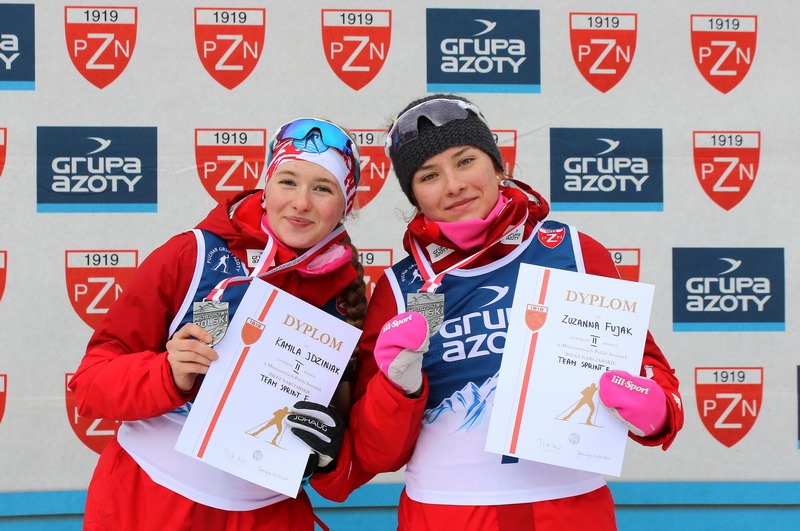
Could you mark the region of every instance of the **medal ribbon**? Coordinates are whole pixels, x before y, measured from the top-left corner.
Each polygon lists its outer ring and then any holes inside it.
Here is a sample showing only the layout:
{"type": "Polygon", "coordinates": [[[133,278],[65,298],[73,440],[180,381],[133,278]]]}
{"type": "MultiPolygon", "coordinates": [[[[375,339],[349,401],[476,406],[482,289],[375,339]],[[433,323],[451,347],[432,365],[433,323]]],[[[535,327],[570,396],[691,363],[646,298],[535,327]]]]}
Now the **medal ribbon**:
{"type": "Polygon", "coordinates": [[[219,301],[227,287],[251,281],[256,278],[262,279],[270,275],[283,271],[289,271],[298,267],[303,263],[311,259],[317,252],[325,247],[344,232],[345,227],[341,224],[325,238],[300,256],[275,268],[269,269],[277,253],[278,244],[271,235],[267,232],[267,243],[261,255],[258,263],[249,276],[236,276],[225,279],[218,283],[216,287],[211,290],[204,300],[213,301],[219,301]]]}
{"type": "Polygon", "coordinates": [[[420,292],[434,293],[441,284],[445,275],[455,270],[465,267],[477,259],[486,251],[523,225],[527,222],[528,212],[517,225],[513,225],[491,244],[437,274],[433,270],[431,263],[425,259],[423,252],[417,239],[413,237],[411,238],[412,246],[412,254],[417,265],[424,282],[420,292]]]}

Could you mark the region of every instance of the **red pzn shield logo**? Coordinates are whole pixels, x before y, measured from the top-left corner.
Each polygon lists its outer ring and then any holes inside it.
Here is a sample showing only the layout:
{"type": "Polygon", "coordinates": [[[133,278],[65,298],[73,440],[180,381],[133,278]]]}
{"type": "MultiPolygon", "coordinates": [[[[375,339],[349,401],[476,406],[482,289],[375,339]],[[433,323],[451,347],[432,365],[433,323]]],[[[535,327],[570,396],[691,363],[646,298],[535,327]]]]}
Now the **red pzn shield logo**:
{"type": "Polygon", "coordinates": [[[542,244],[549,248],[554,248],[562,242],[565,236],[565,228],[562,228],[556,229],[550,229],[540,228],[538,232],[538,238],[542,244]]]}
{"type": "Polygon", "coordinates": [[[7,374],[0,374],[0,423],[2,421],[4,414],[6,404],[7,390],[7,374]]]}
{"type": "Polygon", "coordinates": [[[382,138],[384,131],[380,130],[351,130],[359,148],[361,165],[360,178],[356,194],[359,208],[363,208],[375,198],[385,183],[390,170],[390,161],[385,153],[382,138]]]}
{"type": "Polygon", "coordinates": [[[7,275],[7,251],[2,250],[4,251],[0,251],[0,300],[2,300],[5,288],[7,275]]]}
{"type": "Polygon", "coordinates": [[[92,84],[101,89],[115,81],[127,66],[131,58],[136,42],[138,16],[137,7],[65,6],[65,29],[67,49],[71,60],[81,75],[92,84]]]}
{"type": "Polygon", "coordinates": [[[760,132],[693,132],[693,145],[694,163],[697,177],[703,189],[712,200],[725,210],[729,210],[741,202],[751,189],[755,180],[760,160],[760,132]]]}
{"type": "Polygon", "coordinates": [[[138,265],[138,251],[132,250],[109,251],[87,250],[65,251],[66,263],[65,271],[68,296],[75,311],[87,325],[94,329],[99,325],[111,306],[118,298],[123,289],[135,272],[138,265]]]}
{"type": "Polygon", "coordinates": [[[1,177],[4,167],[6,158],[7,148],[7,128],[0,128],[0,175],[1,177]]]}
{"type": "Polygon", "coordinates": [[[241,338],[246,345],[250,345],[256,342],[261,336],[265,328],[264,324],[252,318],[248,317],[241,331],[241,338]]]}
{"type": "Polygon", "coordinates": [[[368,84],[378,73],[384,64],[390,47],[392,18],[390,10],[330,10],[322,9],[322,37],[325,56],[328,63],[336,75],[347,85],[355,90],[359,90],[368,84]]]}
{"type": "Polygon", "coordinates": [[[614,263],[622,279],[635,282],[639,282],[640,270],[640,249],[608,249],[614,263]]]}
{"type": "Polygon", "coordinates": [[[214,200],[221,202],[242,191],[256,188],[260,182],[266,159],[266,129],[195,129],[195,152],[198,175],[205,189],[214,200]]]}
{"type": "Polygon", "coordinates": [[[67,416],[69,423],[77,437],[89,448],[98,454],[102,453],[103,450],[116,434],[121,423],[113,420],[88,418],[78,415],[74,393],[68,388],[69,382],[73,374],[65,374],[65,400],[67,416]]]}
{"type": "Polygon", "coordinates": [[[691,15],[691,42],[695,64],[706,81],[722,93],[728,93],[740,83],[748,73],[755,55],[757,36],[757,16],[700,15],[691,15]]]}
{"type": "Polygon", "coordinates": [[[390,249],[359,249],[359,258],[364,268],[364,279],[367,289],[367,298],[369,299],[374,291],[376,283],[386,268],[390,267],[393,263],[393,251],[390,249]]]}
{"type": "Polygon", "coordinates": [[[225,8],[195,8],[195,41],[200,60],[205,69],[218,83],[229,89],[233,89],[241,83],[252,73],[263,51],[265,35],[266,10],[262,8],[225,8]]]}
{"type": "Polygon", "coordinates": [[[531,304],[527,304],[525,314],[525,322],[528,328],[533,332],[537,332],[545,324],[548,310],[546,306],[531,304]]]}
{"type": "Polygon", "coordinates": [[[517,130],[491,130],[500,151],[503,161],[504,166],[503,170],[506,175],[512,175],[516,164],[517,140],[517,130]]]}
{"type": "Polygon", "coordinates": [[[602,92],[606,92],[615,86],[627,73],[635,53],[637,37],[637,14],[588,13],[570,13],[570,37],[573,59],[579,71],[591,85],[602,92]]]}
{"type": "Polygon", "coordinates": [[[742,439],[752,428],[759,413],[762,400],[763,376],[763,368],[695,368],[695,386],[698,410],[704,425],[714,438],[727,447],[731,447],[742,439]]]}

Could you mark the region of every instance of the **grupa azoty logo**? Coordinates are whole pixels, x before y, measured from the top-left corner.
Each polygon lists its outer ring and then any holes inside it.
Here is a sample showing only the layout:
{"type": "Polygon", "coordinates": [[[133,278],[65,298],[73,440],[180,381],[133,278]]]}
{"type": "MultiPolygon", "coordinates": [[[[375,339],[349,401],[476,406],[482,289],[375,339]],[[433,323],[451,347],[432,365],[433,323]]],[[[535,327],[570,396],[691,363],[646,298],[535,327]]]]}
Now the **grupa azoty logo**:
{"type": "Polygon", "coordinates": [[[678,331],[783,331],[785,327],[785,299],[784,250],[780,248],[673,248],[673,330],[678,331]]]}
{"type": "Polygon", "coordinates": [[[44,127],[37,128],[37,212],[155,212],[157,208],[157,144],[155,127],[44,127]]]}
{"type": "Polygon", "coordinates": [[[534,10],[472,9],[432,9],[427,9],[427,83],[428,91],[539,93],[541,88],[540,61],[539,11],[534,10]]]}

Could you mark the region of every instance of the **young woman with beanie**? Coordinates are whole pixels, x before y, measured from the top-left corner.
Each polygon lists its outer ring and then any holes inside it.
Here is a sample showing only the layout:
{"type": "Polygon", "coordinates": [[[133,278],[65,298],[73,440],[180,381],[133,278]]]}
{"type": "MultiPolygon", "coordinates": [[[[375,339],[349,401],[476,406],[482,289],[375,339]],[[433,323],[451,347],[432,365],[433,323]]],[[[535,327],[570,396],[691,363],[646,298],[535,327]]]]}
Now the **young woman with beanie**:
{"type": "MultiPolygon", "coordinates": [[[[615,278],[619,276],[607,248],[572,226],[546,219],[550,209],[543,197],[526,184],[504,174],[502,157],[486,121],[477,107],[458,95],[436,94],[412,102],[398,116],[388,132],[386,148],[403,192],[418,212],[408,225],[403,242],[409,255],[385,272],[376,285],[365,320],[359,356],[360,365],[352,422],[356,453],[364,467],[377,474],[406,465],[406,485],[399,504],[399,530],[610,530],[616,528],[613,498],[600,474],[505,457],[483,451],[504,343],[507,309],[511,307],[519,265],[526,263],[615,278]]],[[[631,438],[643,445],[668,447],[684,424],[676,375],[648,332],[641,371],[637,375],[612,371],[599,378],[599,400],[629,426],[631,438]],[[648,391],[647,399],[610,381],[614,374],[648,391]]]]}
{"type": "MultiPolygon", "coordinates": [[[[209,305],[229,322],[253,277],[259,278],[360,328],[367,307],[362,267],[342,223],[351,210],[361,167],[357,147],[347,132],[325,119],[301,118],[281,126],[271,142],[264,189],[248,190],[214,208],[196,228],[173,237],[147,257],[91,338],[83,359],[71,382],[81,416],[123,421],[116,436],[102,452],[88,491],[83,529],[92,530],[313,530],[315,520],[307,494],[301,489],[294,499],[238,478],[173,449],[193,400],[210,365],[217,359],[212,331],[194,323],[209,305]]],[[[345,428],[350,402],[346,377],[331,406],[298,401],[288,418],[297,426],[310,417],[306,431],[291,430],[312,449],[306,473],[315,489],[326,497],[341,500],[356,486],[367,479],[351,461],[351,439],[345,428]]]]}

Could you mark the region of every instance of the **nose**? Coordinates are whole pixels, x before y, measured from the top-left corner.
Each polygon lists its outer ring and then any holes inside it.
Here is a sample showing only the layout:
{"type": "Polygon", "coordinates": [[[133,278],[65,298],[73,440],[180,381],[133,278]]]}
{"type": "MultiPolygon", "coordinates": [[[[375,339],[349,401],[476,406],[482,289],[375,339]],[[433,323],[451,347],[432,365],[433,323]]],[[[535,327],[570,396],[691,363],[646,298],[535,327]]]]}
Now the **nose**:
{"type": "Polygon", "coordinates": [[[446,171],[443,176],[445,180],[445,190],[447,194],[452,195],[457,194],[462,191],[465,187],[463,180],[454,172],[450,171],[446,171]]]}
{"type": "Polygon", "coordinates": [[[292,205],[295,210],[299,212],[304,212],[309,210],[311,206],[311,202],[308,190],[299,190],[292,200],[292,205]]]}

